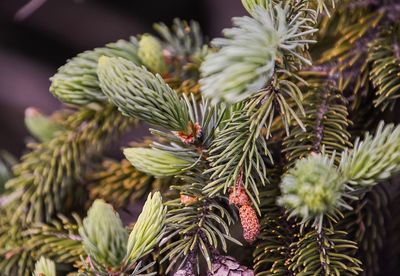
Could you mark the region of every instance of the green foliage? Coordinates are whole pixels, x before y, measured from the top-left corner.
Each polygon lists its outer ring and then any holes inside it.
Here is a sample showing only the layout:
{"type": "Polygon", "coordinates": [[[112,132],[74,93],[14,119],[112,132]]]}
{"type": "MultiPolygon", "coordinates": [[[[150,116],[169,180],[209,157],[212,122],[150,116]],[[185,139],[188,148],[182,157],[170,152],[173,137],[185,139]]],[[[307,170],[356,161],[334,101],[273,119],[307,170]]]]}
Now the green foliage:
{"type": "Polygon", "coordinates": [[[243,0],[241,1],[246,10],[251,14],[253,13],[257,6],[258,7],[262,7],[266,9],[268,8],[271,3],[271,1],[267,0],[243,0]]]}
{"type": "Polygon", "coordinates": [[[186,59],[195,56],[201,55],[205,46],[203,36],[200,27],[198,23],[194,21],[187,22],[179,19],[174,19],[173,24],[171,28],[167,27],[164,23],[159,23],[154,25],[154,29],[158,32],[165,42],[165,46],[166,48],[174,58],[182,59],[186,59]]]}
{"type": "Polygon", "coordinates": [[[201,83],[203,93],[215,100],[221,100],[233,103],[240,101],[255,93],[266,85],[275,72],[276,59],[284,57],[284,51],[303,62],[310,64],[301,51],[310,43],[315,41],[304,38],[308,35],[314,33],[316,29],[308,28],[309,19],[302,18],[302,10],[297,13],[298,20],[287,23],[287,18],[291,12],[289,6],[282,7],[279,3],[266,8],[256,7],[253,12],[253,18],[247,17],[238,17],[233,19],[235,28],[223,30],[226,37],[213,40],[213,45],[220,48],[218,52],[209,54],[201,68],[203,77],[201,83]]]}
{"type": "Polygon", "coordinates": [[[56,269],[55,264],[52,260],[41,257],[37,263],[35,265],[35,270],[33,275],[36,276],[56,276],[56,269]]]}
{"type": "Polygon", "coordinates": [[[50,140],[54,138],[57,132],[63,130],[62,123],[58,122],[53,118],[46,116],[36,109],[34,108],[28,108],[25,112],[25,124],[30,133],[37,139],[41,142],[45,142],[50,140]]]}
{"type": "Polygon", "coordinates": [[[398,172],[400,168],[400,158],[399,154],[400,150],[400,127],[396,127],[392,124],[385,125],[382,121],[378,127],[374,135],[366,133],[363,140],[358,139],[355,141],[353,150],[346,150],[342,155],[340,164],[340,168],[344,175],[346,181],[352,184],[366,187],[374,185],[389,178],[398,172]]]}
{"type": "Polygon", "coordinates": [[[163,55],[163,51],[162,46],[159,40],[153,36],[148,34],[145,34],[140,37],[138,55],[140,59],[142,64],[151,70],[152,72],[161,74],[165,72],[166,66],[163,55]]]}
{"type": "Polygon", "coordinates": [[[127,246],[126,243],[128,236],[126,231],[118,215],[114,210],[112,206],[101,200],[96,200],[89,210],[87,216],[83,221],[83,223],[79,230],[85,250],[92,260],[107,267],[115,268],[119,265],[124,257],[127,246]]]}
{"type": "Polygon", "coordinates": [[[240,108],[232,114],[232,116],[212,143],[209,152],[210,156],[209,159],[211,168],[207,171],[211,174],[212,181],[205,186],[203,190],[212,196],[220,192],[221,190],[228,191],[230,187],[233,187],[242,170],[244,173],[244,187],[251,192],[253,202],[258,205],[258,184],[264,184],[267,182],[266,178],[267,170],[263,159],[263,155],[269,155],[265,140],[256,136],[254,131],[250,131],[249,120],[249,116],[240,108]]]}
{"type": "Polygon", "coordinates": [[[146,266],[142,267],[142,263],[139,260],[150,253],[160,238],[164,225],[166,211],[166,207],[164,207],[160,193],[156,191],[153,195],[149,194],[142,211],[129,236],[127,231],[123,226],[118,214],[114,211],[113,207],[102,200],[96,200],[88,212],[88,214],[79,228],[79,232],[82,238],[82,244],[88,256],[88,261],[84,264],[86,272],[82,275],[91,275],[90,272],[106,274],[110,272],[121,273],[131,273],[128,275],[137,275],[149,268],[146,266]]]}
{"type": "Polygon", "coordinates": [[[88,164],[93,157],[101,153],[108,144],[114,139],[117,134],[126,130],[133,121],[123,117],[114,107],[94,105],[80,108],[65,120],[65,129],[50,141],[32,145],[32,151],[24,155],[21,162],[14,169],[15,177],[7,183],[7,188],[20,194],[9,204],[17,204],[13,217],[13,221],[25,224],[37,221],[48,221],[58,212],[67,208],[66,201],[78,191],[75,189],[83,176],[88,164]]]}
{"type": "MultiPolygon", "coordinates": [[[[230,236],[229,226],[233,223],[234,219],[227,208],[222,205],[217,198],[212,198],[208,199],[202,195],[201,190],[205,183],[194,181],[188,183],[191,183],[178,188],[183,191],[187,191],[192,201],[184,205],[179,198],[166,203],[169,209],[166,221],[166,233],[161,243],[162,249],[161,253],[166,254],[162,261],[169,261],[167,272],[172,270],[176,264],[179,268],[189,261],[190,255],[196,252],[200,252],[207,264],[208,268],[211,268],[211,260],[212,252],[220,246],[225,252],[227,249],[227,240],[240,244],[237,240],[230,236]]],[[[192,264],[199,271],[200,263],[192,264]]]]}
{"type": "Polygon", "coordinates": [[[374,101],[375,106],[380,106],[383,110],[388,106],[393,105],[398,96],[400,89],[400,82],[399,78],[400,74],[400,57],[398,52],[399,45],[399,41],[396,41],[396,36],[400,31],[393,28],[388,29],[390,30],[381,31],[382,34],[369,45],[368,55],[368,59],[371,64],[370,78],[376,91],[376,98],[374,101]]]}
{"type": "Polygon", "coordinates": [[[400,128],[390,124],[386,126],[382,121],[378,127],[374,136],[367,133],[362,141],[357,138],[353,151],[345,150],[341,155],[340,163],[338,167],[335,166],[334,159],[328,159],[323,153],[318,155],[314,154],[307,158],[298,160],[295,164],[295,168],[289,169],[281,184],[282,196],[278,202],[290,210],[291,214],[303,217],[303,219],[318,218],[320,226],[324,214],[334,213],[337,208],[352,209],[345,200],[354,199],[354,195],[365,193],[366,188],[374,185],[389,178],[399,171],[400,162],[399,155],[400,128]]]}
{"type": "Polygon", "coordinates": [[[310,217],[312,218],[319,217],[335,209],[346,205],[341,199],[345,188],[342,177],[333,165],[333,160],[321,155],[314,154],[307,158],[301,159],[297,161],[294,167],[288,170],[282,180],[281,186],[282,195],[277,202],[288,209],[291,215],[301,216],[305,221],[310,217]]]}
{"type": "Polygon", "coordinates": [[[315,82],[309,81],[310,85],[320,87],[312,90],[305,96],[304,103],[305,115],[299,117],[304,126],[306,131],[299,125],[295,126],[291,131],[289,136],[285,138],[283,142],[285,155],[291,167],[297,159],[308,156],[310,152],[319,153],[323,148],[325,154],[332,156],[334,152],[341,152],[351,146],[350,139],[350,134],[347,129],[351,123],[348,118],[348,112],[345,104],[345,100],[341,94],[331,90],[331,86],[319,88],[325,84],[319,80],[315,82]]]}
{"type": "Polygon", "coordinates": [[[24,251],[33,251],[36,258],[40,256],[45,256],[53,260],[58,263],[68,264],[72,264],[80,260],[80,256],[86,255],[82,243],[82,239],[79,235],[78,231],[81,220],[78,215],[72,214],[74,220],[69,219],[63,215],[59,215],[58,218],[46,223],[35,223],[22,233],[23,243],[24,241],[24,251]]]}
{"type": "Polygon", "coordinates": [[[282,207],[276,204],[278,198],[280,194],[279,186],[281,170],[273,169],[269,174],[270,183],[260,192],[261,203],[260,207],[262,215],[261,220],[261,232],[259,236],[259,240],[254,251],[253,257],[254,263],[254,269],[257,276],[266,275],[285,275],[296,274],[296,271],[289,270],[289,266],[292,261],[291,258],[293,253],[296,248],[296,243],[300,234],[300,224],[293,218],[289,218],[282,207]]]}
{"type": "Polygon", "coordinates": [[[169,133],[153,130],[152,133],[160,138],[164,143],[153,142],[153,147],[173,155],[182,160],[191,160],[192,164],[179,175],[180,180],[178,185],[171,186],[174,193],[172,199],[165,203],[168,207],[166,223],[166,233],[160,243],[162,258],[161,263],[169,261],[163,273],[168,273],[178,267],[185,266],[198,272],[200,268],[200,263],[194,263],[190,260],[200,258],[207,263],[207,267],[211,268],[213,252],[219,248],[226,251],[228,247],[228,241],[239,242],[229,233],[229,226],[233,224],[234,217],[230,208],[226,206],[226,200],[219,196],[209,197],[203,190],[210,180],[210,174],[206,171],[210,168],[207,156],[208,150],[214,139],[218,127],[225,111],[218,106],[213,106],[207,101],[197,102],[193,95],[190,100],[184,96],[189,112],[190,120],[197,123],[197,129],[201,129],[201,135],[189,141],[181,138],[174,133],[169,133]]]}
{"type": "Polygon", "coordinates": [[[35,259],[31,250],[24,250],[25,240],[22,234],[21,226],[12,224],[11,221],[12,208],[5,209],[1,207],[0,212],[0,271],[6,275],[31,276],[34,269],[35,259]]]}
{"type": "Polygon", "coordinates": [[[188,160],[181,159],[172,154],[158,149],[140,148],[128,148],[124,150],[124,155],[138,170],[151,175],[162,177],[177,175],[181,173],[190,166],[192,165],[192,161],[188,160]]]}
{"type": "Polygon", "coordinates": [[[141,213],[130,234],[127,246],[127,260],[132,263],[134,263],[144,256],[150,253],[159,240],[164,228],[167,208],[162,204],[162,198],[159,192],[152,194],[154,195],[149,194],[141,213]]]}
{"type": "Polygon", "coordinates": [[[321,0],[241,0],[250,15],[233,19],[233,27],[224,31],[224,37],[213,40],[211,49],[205,42],[197,23],[175,19],[171,29],[162,23],[154,25],[160,39],[145,33],[127,41],[123,40],[83,53],[72,59],[52,78],[51,92],[63,102],[73,106],[48,118],[35,112],[27,115],[27,125],[40,143],[29,144],[29,150],[11,173],[9,157],[0,157],[0,175],[8,181],[0,197],[0,274],[22,276],[35,275],[35,262],[45,263],[44,258],[55,260],[59,273],[77,275],[205,275],[226,270],[233,274],[244,268],[235,259],[249,263],[251,246],[241,244],[236,235],[255,238],[253,261],[256,275],[358,275],[390,274],[396,266],[382,260],[380,255],[383,251],[391,261],[400,257],[397,214],[398,186],[394,177],[400,170],[400,127],[380,123],[375,134],[368,134],[384,114],[388,116],[398,97],[399,47],[398,4],[394,1],[351,1],[321,0]],[[151,141],[125,149],[126,161],[112,160],[102,155],[111,141],[138,120],[153,125],[151,141]],[[161,190],[149,196],[130,234],[116,213],[135,210],[144,194],[161,190]],[[88,214],[83,223],[75,212],[88,214]]]}
{"type": "MultiPolygon", "coordinates": [[[[325,41],[330,41],[334,39],[335,43],[325,51],[321,52],[318,62],[321,67],[317,68],[317,74],[324,74],[326,79],[334,84],[336,89],[346,96],[348,103],[350,113],[355,112],[354,117],[359,120],[363,115],[364,109],[370,110],[371,103],[368,98],[371,95],[370,90],[368,56],[368,42],[378,33],[378,29],[384,17],[384,13],[377,11],[366,12],[365,7],[360,7],[360,9],[356,9],[349,15],[346,10],[341,10],[342,16],[339,15],[335,20],[325,24],[324,28],[326,28],[325,41]],[[335,31],[335,36],[332,37],[331,28],[335,31]]],[[[346,9],[347,5],[344,5],[342,9],[346,9]]],[[[354,123],[355,119],[351,118],[354,123]]]]}
{"type": "Polygon", "coordinates": [[[375,186],[357,201],[351,202],[353,210],[346,212],[344,219],[339,222],[339,227],[349,233],[349,237],[359,245],[355,255],[362,261],[363,275],[376,275],[383,272],[385,268],[379,257],[380,253],[388,256],[389,252],[383,252],[384,245],[388,240],[390,229],[387,225],[391,225],[393,220],[389,205],[391,200],[390,191],[390,183],[381,183],[375,186]]]}
{"type": "MultiPolygon", "coordinates": [[[[305,1],[310,3],[310,5],[315,6],[318,13],[326,12],[327,15],[330,16],[330,10],[335,8],[335,2],[337,2],[337,0],[314,0],[312,1],[305,1]]],[[[242,0],[242,3],[246,10],[251,14],[253,14],[257,6],[260,6],[266,8],[273,3],[279,2],[280,1],[272,0],[242,0]]],[[[292,0],[287,0],[283,2],[295,4],[296,2],[292,0]]]]}
{"type": "Polygon", "coordinates": [[[250,117],[249,119],[251,122],[250,131],[256,133],[254,134],[257,138],[263,129],[266,131],[265,137],[270,139],[274,119],[279,115],[286,132],[289,136],[289,129],[294,120],[297,123],[301,130],[305,129],[302,120],[299,118],[306,115],[302,104],[303,98],[302,92],[297,85],[290,80],[282,78],[273,82],[264,89],[252,96],[246,104],[245,110],[250,117]]]}
{"type": "Polygon", "coordinates": [[[113,205],[117,209],[125,207],[138,202],[149,192],[154,191],[158,191],[165,192],[169,187],[169,185],[177,181],[171,177],[163,178],[157,178],[138,171],[128,160],[124,159],[120,162],[107,159],[98,167],[86,177],[90,183],[89,191],[91,200],[94,200],[100,198],[113,205]]]}
{"type": "Polygon", "coordinates": [[[144,68],[140,67],[125,59],[119,58],[109,58],[104,56],[99,61],[98,72],[101,86],[104,92],[123,114],[140,119],[150,124],[164,127],[171,130],[180,131],[186,131],[189,121],[187,107],[183,100],[180,100],[178,96],[162,79],[159,75],[155,76],[144,68]]]}
{"type": "Polygon", "coordinates": [[[51,79],[52,83],[50,89],[53,94],[63,102],[72,104],[81,105],[87,104],[93,102],[97,102],[106,100],[106,95],[104,95],[99,85],[99,81],[97,75],[97,65],[98,61],[101,56],[116,57],[121,57],[132,61],[139,64],[139,57],[137,56],[138,48],[138,43],[135,37],[131,37],[130,41],[120,40],[114,43],[107,44],[105,47],[96,49],[82,53],[68,61],[67,64],[59,68],[57,73],[51,79]]]}
{"type": "Polygon", "coordinates": [[[356,243],[345,239],[347,233],[342,231],[335,231],[332,229],[324,228],[320,231],[312,230],[302,235],[297,243],[297,249],[293,254],[293,258],[289,269],[293,271],[298,271],[298,275],[358,275],[362,270],[360,267],[361,263],[359,260],[349,255],[349,251],[357,248],[356,243]]]}

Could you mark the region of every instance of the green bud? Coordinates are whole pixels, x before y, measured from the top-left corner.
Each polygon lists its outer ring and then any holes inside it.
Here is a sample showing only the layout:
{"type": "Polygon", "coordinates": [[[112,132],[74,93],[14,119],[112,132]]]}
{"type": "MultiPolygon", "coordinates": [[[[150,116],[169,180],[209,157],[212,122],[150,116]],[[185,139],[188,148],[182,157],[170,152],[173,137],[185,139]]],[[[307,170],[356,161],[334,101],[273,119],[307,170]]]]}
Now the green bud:
{"type": "Polygon", "coordinates": [[[64,103],[80,105],[89,104],[87,103],[104,101],[108,98],[103,93],[99,85],[97,74],[98,59],[102,56],[117,57],[122,57],[131,60],[132,62],[139,63],[139,59],[137,55],[138,45],[136,38],[132,37],[130,41],[120,40],[114,43],[109,43],[104,47],[95,49],[90,51],[86,51],[69,60],[65,65],[59,68],[57,73],[51,78],[52,83],[50,89],[51,93],[53,94],[64,103]]]}
{"type": "Polygon", "coordinates": [[[46,116],[37,109],[30,107],[25,110],[25,124],[27,128],[31,134],[33,136],[41,142],[45,142],[51,140],[55,136],[57,132],[63,129],[62,125],[56,122],[47,116],[46,116]]]}
{"type": "Polygon", "coordinates": [[[140,171],[155,176],[163,177],[167,176],[171,176],[180,174],[186,168],[192,165],[192,163],[186,160],[181,159],[170,153],[158,149],[142,148],[125,148],[124,153],[125,157],[130,161],[132,165],[140,171]]]}
{"type": "Polygon", "coordinates": [[[83,240],[83,246],[88,255],[96,262],[106,267],[118,267],[125,256],[127,239],[128,239],[128,234],[125,228],[124,228],[121,220],[111,205],[106,203],[102,200],[96,200],[89,210],[87,216],[83,221],[83,225],[79,228],[79,232],[83,240]]]}
{"type": "Polygon", "coordinates": [[[161,235],[163,229],[166,216],[166,207],[164,207],[160,193],[156,191],[153,195],[149,194],[141,213],[130,234],[127,249],[127,260],[132,263],[135,262],[144,256],[151,252],[151,251],[158,241],[161,235]]]}
{"type": "Polygon", "coordinates": [[[36,262],[35,267],[35,269],[33,275],[34,276],[56,276],[56,268],[55,264],[52,260],[45,258],[43,256],[36,262]]]}
{"type": "Polygon", "coordinates": [[[294,168],[290,168],[282,180],[281,186],[282,195],[277,202],[291,211],[291,215],[301,216],[303,219],[315,218],[321,215],[334,211],[336,207],[343,206],[342,197],[342,193],[344,189],[344,182],[342,177],[333,163],[333,160],[320,154],[297,160],[294,168]]]}
{"type": "Polygon", "coordinates": [[[187,104],[178,96],[176,92],[167,85],[160,75],[155,75],[147,70],[144,66],[138,66],[128,60],[121,58],[111,58],[104,56],[99,59],[98,66],[98,75],[103,92],[109,97],[109,99],[124,115],[137,118],[149,124],[158,126],[175,131],[181,131],[186,130],[190,119],[187,104]]]}
{"type": "Polygon", "coordinates": [[[138,55],[143,65],[144,65],[150,70],[155,73],[163,74],[166,70],[166,66],[163,54],[163,49],[161,44],[159,40],[153,36],[148,34],[143,34],[139,42],[139,46],[138,55]]]}

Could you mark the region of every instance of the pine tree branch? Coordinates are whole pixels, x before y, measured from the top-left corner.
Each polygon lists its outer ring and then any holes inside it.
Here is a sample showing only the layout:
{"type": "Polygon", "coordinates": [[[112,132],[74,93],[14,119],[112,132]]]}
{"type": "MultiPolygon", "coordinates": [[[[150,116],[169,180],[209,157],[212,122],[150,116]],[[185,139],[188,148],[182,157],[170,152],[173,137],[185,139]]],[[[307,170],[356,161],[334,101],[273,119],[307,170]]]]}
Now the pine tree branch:
{"type": "Polygon", "coordinates": [[[271,181],[260,194],[261,202],[260,208],[262,215],[261,223],[262,227],[257,246],[254,251],[254,267],[257,276],[268,275],[297,275],[297,271],[289,269],[291,262],[292,255],[296,247],[296,242],[298,241],[300,226],[296,220],[288,218],[284,209],[276,205],[277,199],[280,194],[279,185],[280,179],[279,175],[281,171],[277,170],[269,174],[271,181]]]}
{"type": "Polygon", "coordinates": [[[362,269],[360,268],[361,262],[355,258],[348,255],[348,252],[358,247],[356,243],[345,239],[347,233],[340,231],[334,231],[328,228],[322,227],[320,231],[311,230],[303,234],[300,238],[297,244],[298,247],[293,255],[292,263],[290,269],[295,270],[299,270],[300,274],[310,272],[317,275],[342,275],[340,274],[358,275],[362,269]]]}
{"type": "Polygon", "coordinates": [[[265,140],[256,136],[257,129],[250,130],[251,120],[243,108],[240,108],[234,112],[224,128],[216,137],[210,148],[208,158],[211,168],[206,171],[210,173],[212,181],[204,187],[204,191],[210,196],[216,195],[222,191],[225,193],[231,188],[233,188],[242,169],[244,173],[244,187],[247,191],[253,203],[258,207],[259,201],[258,183],[264,185],[267,183],[265,162],[264,157],[269,155],[271,159],[265,140]]]}
{"type": "MultiPolygon", "coordinates": [[[[305,108],[305,116],[300,118],[306,128],[304,132],[300,126],[295,126],[288,137],[285,138],[283,143],[284,149],[283,149],[290,166],[298,159],[305,157],[312,152],[319,153],[324,149],[325,154],[331,155],[335,152],[341,152],[351,146],[350,139],[350,135],[347,129],[351,123],[348,118],[346,103],[341,94],[329,87],[321,88],[325,84],[315,84],[316,88],[313,88],[305,97],[304,110],[305,108]]],[[[315,86],[311,82],[310,86],[315,86]]]]}
{"type": "Polygon", "coordinates": [[[14,170],[15,177],[7,183],[7,187],[14,191],[23,191],[23,193],[11,203],[17,205],[13,218],[13,223],[30,223],[36,221],[47,221],[59,212],[64,212],[74,206],[65,204],[72,199],[84,176],[84,172],[92,157],[99,154],[118,134],[125,131],[134,121],[123,117],[113,106],[94,106],[94,108],[88,107],[82,107],[68,118],[65,124],[66,131],[60,132],[52,141],[32,145],[32,151],[23,156],[21,163],[16,166],[14,170]]]}
{"type": "Polygon", "coordinates": [[[340,169],[348,183],[361,187],[369,187],[374,185],[381,181],[386,180],[398,173],[400,169],[400,159],[399,155],[400,139],[400,128],[390,124],[385,125],[382,121],[378,127],[374,135],[367,133],[362,141],[359,138],[355,141],[353,150],[347,150],[342,153],[340,165],[340,169]]]}
{"type": "Polygon", "coordinates": [[[225,37],[213,40],[213,45],[221,49],[217,52],[209,54],[201,67],[203,77],[200,81],[203,93],[217,101],[225,101],[229,103],[236,103],[247,98],[266,86],[275,72],[276,63],[283,69],[294,72],[301,68],[302,64],[312,64],[307,57],[307,48],[309,43],[316,42],[308,37],[318,30],[312,27],[313,19],[308,18],[310,9],[290,6],[272,2],[267,7],[257,6],[251,10],[252,17],[238,17],[233,19],[234,28],[224,30],[225,37]]]}
{"type": "Polygon", "coordinates": [[[348,233],[352,240],[356,241],[359,247],[355,255],[362,261],[363,275],[375,275],[381,271],[380,254],[382,254],[382,248],[388,235],[388,231],[387,226],[390,222],[390,215],[389,204],[390,202],[389,187],[388,183],[381,183],[375,186],[359,200],[351,203],[354,209],[345,213],[345,218],[339,223],[338,228],[343,229],[348,233]]]}
{"type": "Polygon", "coordinates": [[[183,100],[167,85],[159,75],[156,76],[149,72],[144,67],[140,67],[125,59],[121,58],[114,58],[102,57],[99,62],[98,73],[102,90],[124,115],[134,117],[153,125],[163,127],[170,130],[187,132],[190,121],[187,106],[183,100]]]}
{"type": "Polygon", "coordinates": [[[369,73],[369,76],[375,89],[376,98],[374,101],[374,105],[381,108],[383,110],[388,107],[393,106],[400,92],[400,82],[399,78],[400,74],[400,47],[396,37],[395,36],[396,32],[394,27],[387,29],[386,27],[377,38],[369,45],[368,54],[368,60],[371,64],[371,69],[369,73]]]}
{"type": "Polygon", "coordinates": [[[96,49],[82,53],[68,61],[65,65],[59,68],[57,73],[51,78],[52,83],[50,89],[53,94],[63,102],[72,104],[81,105],[87,104],[93,102],[98,102],[105,101],[107,98],[100,88],[97,72],[98,61],[101,56],[115,57],[119,57],[127,59],[140,65],[140,60],[137,55],[138,47],[138,43],[135,37],[131,37],[130,41],[120,40],[114,43],[107,44],[105,47],[96,49]]]}
{"type": "Polygon", "coordinates": [[[117,209],[125,207],[130,204],[137,203],[143,196],[149,192],[159,191],[164,192],[168,189],[170,185],[175,184],[176,180],[170,177],[158,179],[138,171],[128,160],[124,159],[120,162],[109,160],[105,160],[100,167],[93,172],[89,174],[86,178],[89,183],[89,198],[94,201],[95,199],[100,198],[112,204],[117,209]]]}
{"type": "Polygon", "coordinates": [[[188,61],[195,56],[201,55],[204,50],[204,40],[202,32],[198,23],[195,21],[186,22],[177,18],[173,20],[173,24],[170,29],[163,23],[154,24],[154,28],[159,34],[163,38],[166,49],[171,56],[180,60],[184,60],[188,61]]]}

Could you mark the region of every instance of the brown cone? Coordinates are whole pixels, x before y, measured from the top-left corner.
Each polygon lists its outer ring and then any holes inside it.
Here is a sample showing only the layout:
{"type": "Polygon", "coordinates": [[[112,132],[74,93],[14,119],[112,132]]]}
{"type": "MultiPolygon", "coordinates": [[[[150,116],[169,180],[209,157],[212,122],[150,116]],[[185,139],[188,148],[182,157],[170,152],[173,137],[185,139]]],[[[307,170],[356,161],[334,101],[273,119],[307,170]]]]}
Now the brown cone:
{"type": "Polygon", "coordinates": [[[254,276],[254,272],[250,269],[249,269],[245,266],[241,265],[237,261],[236,259],[230,256],[217,256],[219,257],[215,258],[212,264],[212,269],[208,272],[208,276],[254,276]]]}
{"type": "Polygon", "coordinates": [[[256,213],[253,208],[249,205],[242,205],[244,206],[240,207],[239,212],[241,222],[243,229],[243,235],[246,241],[250,243],[254,242],[257,238],[258,235],[260,231],[260,226],[258,218],[256,213]]]}
{"type": "Polygon", "coordinates": [[[236,190],[232,189],[229,195],[229,204],[233,204],[237,206],[249,205],[250,203],[250,201],[248,195],[247,195],[245,190],[240,186],[235,189],[236,190]]]}

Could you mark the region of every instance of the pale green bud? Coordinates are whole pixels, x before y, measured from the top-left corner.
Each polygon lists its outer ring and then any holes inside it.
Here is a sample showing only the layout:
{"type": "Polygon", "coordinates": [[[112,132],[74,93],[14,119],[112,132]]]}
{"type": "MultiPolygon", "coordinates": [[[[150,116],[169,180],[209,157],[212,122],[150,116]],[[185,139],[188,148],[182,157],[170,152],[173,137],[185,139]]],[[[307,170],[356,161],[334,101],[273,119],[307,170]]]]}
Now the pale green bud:
{"type": "Polygon", "coordinates": [[[151,175],[163,177],[166,176],[171,176],[180,174],[186,168],[193,164],[187,160],[181,159],[170,153],[158,149],[142,148],[125,148],[124,153],[125,157],[129,160],[134,167],[143,172],[151,175]]]}
{"type": "Polygon", "coordinates": [[[56,276],[56,268],[55,264],[52,260],[45,258],[43,256],[36,262],[35,267],[35,269],[33,275],[34,276],[56,276]]]}
{"type": "Polygon", "coordinates": [[[151,252],[158,241],[163,230],[166,214],[166,207],[164,207],[160,193],[156,191],[153,195],[149,194],[141,213],[130,234],[127,249],[127,260],[132,263],[136,261],[151,252]]]}
{"type": "Polygon", "coordinates": [[[98,263],[106,267],[118,267],[125,256],[126,249],[126,245],[128,238],[128,234],[121,221],[118,214],[116,213],[111,205],[106,203],[102,200],[96,200],[88,211],[87,217],[83,221],[83,225],[79,228],[79,232],[83,240],[84,249],[91,258],[98,263]]]}
{"type": "Polygon", "coordinates": [[[290,210],[292,215],[300,216],[305,219],[310,218],[315,218],[321,215],[334,211],[336,207],[342,206],[342,196],[344,188],[344,182],[341,175],[333,163],[333,160],[320,154],[297,160],[294,168],[289,169],[283,178],[280,186],[283,195],[278,199],[279,204],[290,210]]]}
{"type": "Polygon", "coordinates": [[[115,57],[122,57],[136,63],[139,63],[139,59],[137,55],[138,49],[138,43],[135,37],[131,37],[130,41],[120,40],[114,43],[109,43],[104,47],[95,49],[90,51],[86,51],[69,60],[66,64],[59,68],[57,73],[50,79],[52,83],[49,91],[56,96],[60,100],[65,103],[79,105],[84,105],[93,102],[99,102],[104,101],[108,98],[103,93],[99,85],[97,74],[98,59],[102,56],[115,57]]]}
{"type": "Polygon", "coordinates": [[[163,49],[161,44],[159,40],[153,36],[148,34],[143,34],[139,42],[139,46],[138,55],[143,65],[144,65],[150,70],[155,73],[163,74],[166,70],[166,66],[163,54],[163,49]]]}

